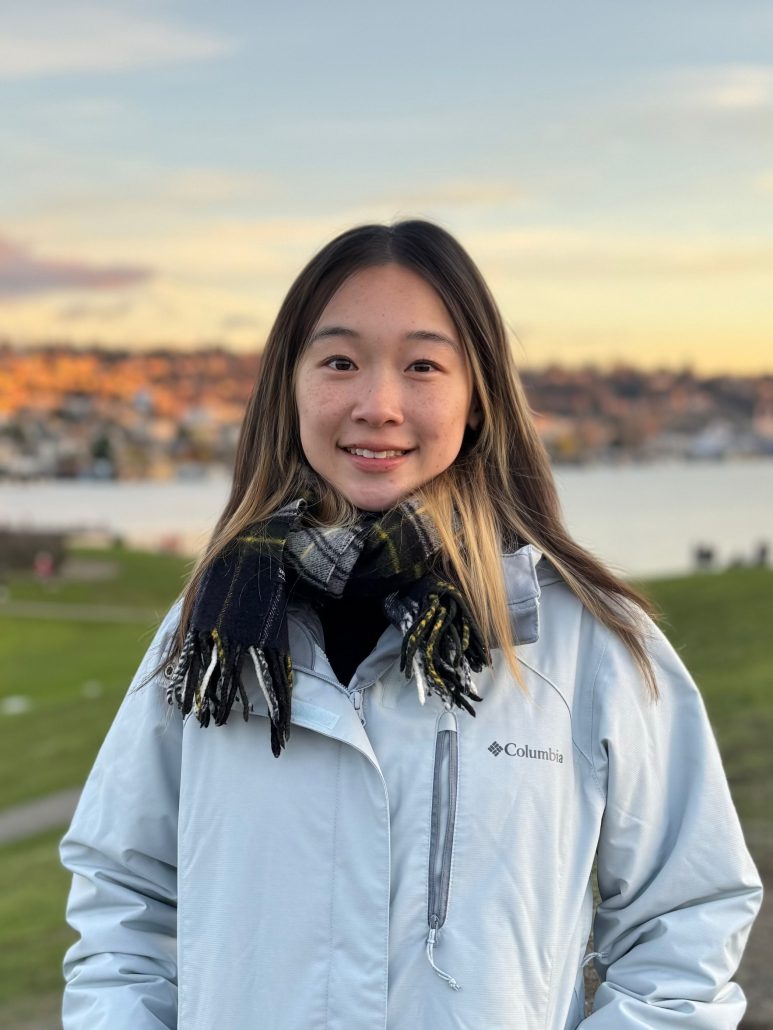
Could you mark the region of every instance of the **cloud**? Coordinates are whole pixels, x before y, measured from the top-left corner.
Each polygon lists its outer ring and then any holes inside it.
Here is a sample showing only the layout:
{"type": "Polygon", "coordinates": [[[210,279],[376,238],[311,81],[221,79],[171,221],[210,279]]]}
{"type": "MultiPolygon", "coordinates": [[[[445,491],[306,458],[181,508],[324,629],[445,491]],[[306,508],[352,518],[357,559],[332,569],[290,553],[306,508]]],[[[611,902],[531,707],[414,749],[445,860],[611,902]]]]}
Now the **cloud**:
{"type": "Polygon", "coordinates": [[[757,176],[752,185],[753,191],[758,194],[765,196],[773,196],[773,172],[766,172],[757,176]]]}
{"type": "Polygon", "coordinates": [[[131,11],[94,4],[58,5],[47,3],[5,11],[0,18],[0,80],[25,79],[49,75],[121,71],[180,62],[213,59],[235,51],[237,43],[233,40],[131,11]]]}
{"type": "Polygon", "coordinates": [[[407,188],[380,195],[374,200],[378,205],[417,210],[438,209],[461,209],[502,208],[522,204],[531,197],[519,184],[502,179],[473,178],[460,178],[441,181],[419,189],[407,188]]]}
{"type": "Polygon", "coordinates": [[[661,78],[661,99],[664,103],[715,112],[729,112],[754,111],[773,107],[773,65],[728,64],[690,67],[668,72],[661,78]]]}
{"type": "Polygon", "coordinates": [[[102,290],[129,287],[147,281],[153,273],[147,268],[118,265],[103,265],[89,264],[71,259],[48,259],[35,256],[31,251],[0,236],[0,298],[13,298],[62,290],[102,290]]]}
{"type": "Polygon", "coordinates": [[[182,204],[207,204],[238,200],[264,200],[269,197],[278,189],[279,181],[264,173],[250,172],[237,172],[215,167],[189,167],[170,172],[165,176],[154,169],[152,180],[147,183],[146,195],[151,196],[155,192],[156,198],[166,203],[172,201],[182,204]]]}
{"type": "MultiPolygon", "coordinates": [[[[108,234],[107,228],[87,239],[74,227],[66,234],[82,253],[88,251],[96,261],[105,253],[119,253],[139,267],[151,267],[166,276],[197,283],[201,286],[226,283],[251,284],[252,289],[261,288],[278,279],[289,284],[289,276],[295,274],[314,252],[336,234],[360,219],[347,218],[340,220],[332,216],[222,217],[198,223],[189,218],[167,224],[161,221],[163,212],[159,211],[155,233],[132,233],[123,223],[108,234]]],[[[46,231],[43,219],[24,223],[27,233],[46,231]]]]}
{"type": "Polygon", "coordinates": [[[251,331],[255,331],[263,328],[259,319],[250,315],[236,314],[230,314],[222,319],[220,323],[221,328],[226,332],[231,332],[244,330],[251,331]]]}
{"type": "Polygon", "coordinates": [[[87,162],[57,165],[55,151],[42,150],[25,158],[30,180],[34,177],[31,191],[20,181],[14,194],[20,198],[25,214],[5,221],[6,228],[32,239],[72,240],[80,251],[92,235],[102,242],[113,234],[130,239],[138,237],[138,226],[150,226],[156,239],[169,240],[180,232],[187,235],[195,225],[202,227],[214,218],[224,217],[236,210],[244,217],[263,211],[270,215],[284,208],[292,208],[295,198],[284,182],[276,176],[259,170],[233,170],[204,165],[169,167],[142,155],[111,167],[102,175],[91,174],[87,162]]]}
{"type": "Polygon", "coordinates": [[[485,230],[466,233],[463,240],[472,253],[479,256],[481,264],[494,273],[526,279],[558,276],[575,278],[664,277],[668,278],[736,275],[773,274],[773,244],[763,237],[743,239],[738,237],[645,235],[609,230],[580,230],[546,227],[525,229],[485,230]]]}
{"type": "Polygon", "coordinates": [[[94,322],[100,324],[109,321],[122,320],[131,312],[133,305],[125,301],[117,303],[102,304],[76,303],[63,307],[59,310],[56,317],[64,323],[77,323],[94,322]]]}

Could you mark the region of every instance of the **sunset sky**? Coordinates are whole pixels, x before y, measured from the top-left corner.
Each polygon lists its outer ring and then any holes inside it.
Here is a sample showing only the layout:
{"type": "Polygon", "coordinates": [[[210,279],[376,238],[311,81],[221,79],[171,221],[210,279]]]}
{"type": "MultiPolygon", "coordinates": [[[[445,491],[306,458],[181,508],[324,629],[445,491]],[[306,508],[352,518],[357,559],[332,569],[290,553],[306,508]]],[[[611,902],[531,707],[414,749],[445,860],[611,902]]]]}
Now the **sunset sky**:
{"type": "Polygon", "coordinates": [[[241,349],[259,348],[285,291],[305,260],[334,234],[356,223],[417,216],[436,220],[458,236],[486,274],[512,331],[517,360],[526,365],[626,362],[732,372],[773,372],[773,4],[768,0],[649,0],[645,3],[421,0],[227,3],[173,0],[32,1],[0,8],[0,337],[16,341],[66,340],[119,346],[200,345],[219,341],[241,349]]]}

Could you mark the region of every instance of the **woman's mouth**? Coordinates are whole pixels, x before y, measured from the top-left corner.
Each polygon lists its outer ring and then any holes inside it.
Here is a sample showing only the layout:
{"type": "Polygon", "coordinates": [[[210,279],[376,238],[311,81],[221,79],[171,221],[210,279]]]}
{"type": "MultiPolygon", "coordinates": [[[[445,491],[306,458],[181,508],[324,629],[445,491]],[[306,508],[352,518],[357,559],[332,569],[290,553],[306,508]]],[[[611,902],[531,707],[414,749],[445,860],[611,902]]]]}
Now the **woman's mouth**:
{"type": "Polygon", "coordinates": [[[381,450],[377,451],[364,448],[350,447],[346,447],[345,450],[349,453],[360,457],[381,459],[388,458],[400,457],[409,452],[403,450],[381,450]]]}

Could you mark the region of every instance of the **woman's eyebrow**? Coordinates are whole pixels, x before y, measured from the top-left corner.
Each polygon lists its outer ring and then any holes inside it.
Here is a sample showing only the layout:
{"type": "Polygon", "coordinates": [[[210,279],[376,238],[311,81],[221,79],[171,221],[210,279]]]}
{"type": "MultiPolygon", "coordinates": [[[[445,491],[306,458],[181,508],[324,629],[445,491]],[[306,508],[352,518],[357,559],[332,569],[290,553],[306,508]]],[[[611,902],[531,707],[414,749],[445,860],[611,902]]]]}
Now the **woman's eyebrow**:
{"type": "Polygon", "coordinates": [[[416,330],[405,334],[405,340],[415,340],[444,343],[449,345],[458,351],[461,348],[459,342],[446,334],[428,330],[416,330]]]}
{"type": "MultiPolygon", "coordinates": [[[[460,347],[459,342],[443,333],[431,330],[413,330],[404,335],[405,340],[417,340],[429,342],[437,342],[449,345],[458,351],[460,347]]],[[[362,335],[352,328],[334,325],[320,328],[313,333],[310,343],[320,339],[339,336],[355,339],[360,339],[362,335]]]]}
{"type": "Polygon", "coordinates": [[[341,336],[358,339],[361,336],[355,330],[341,326],[330,326],[323,327],[315,331],[310,340],[310,343],[320,339],[336,336],[341,336]]]}

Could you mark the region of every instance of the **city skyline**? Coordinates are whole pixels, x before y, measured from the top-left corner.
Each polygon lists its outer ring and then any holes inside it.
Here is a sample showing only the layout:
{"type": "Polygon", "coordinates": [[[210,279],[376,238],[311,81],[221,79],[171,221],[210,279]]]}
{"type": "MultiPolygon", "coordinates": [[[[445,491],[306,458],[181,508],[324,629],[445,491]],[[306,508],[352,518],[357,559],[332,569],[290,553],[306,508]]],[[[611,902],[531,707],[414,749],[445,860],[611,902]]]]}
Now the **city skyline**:
{"type": "Polygon", "coordinates": [[[755,0],[729,8],[717,0],[655,1],[644,10],[604,1],[578,7],[565,0],[547,7],[486,1],[477,5],[404,2],[370,10],[346,0],[323,9],[305,0],[288,8],[258,9],[239,1],[217,10],[199,0],[96,4],[39,0],[0,14],[0,146],[0,337],[21,343],[55,340],[140,348],[221,344],[242,351],[259,350],[290,281],[313,252],[338,232],[356,223],[420,216],[440,223],[460,238],[487,277],[513,335],[516,359],[524,366],[630,363],[647,368],[691,366],[700,372],[761,373],[773,369],[773,65],[770,61],[773,9],[755,0]]]}

